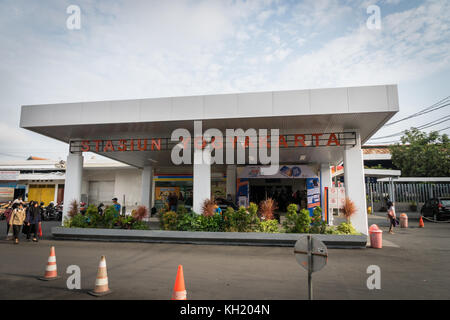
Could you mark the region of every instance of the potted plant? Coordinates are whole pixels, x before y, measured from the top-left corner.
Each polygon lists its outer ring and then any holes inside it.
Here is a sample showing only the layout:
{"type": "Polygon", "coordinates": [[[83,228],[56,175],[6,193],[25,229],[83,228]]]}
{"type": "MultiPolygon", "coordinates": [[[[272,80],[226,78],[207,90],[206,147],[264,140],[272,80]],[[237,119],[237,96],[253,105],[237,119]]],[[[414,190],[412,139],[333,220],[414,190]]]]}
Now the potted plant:
{"type": "Polygon", "coordinates": [[[351,216],[352,216],[356,213],[357,209],[355,203],[347,197],[346,196],[345,202],[343,208],[343,214],[347,221],[348,224],[350,221],[351,216]]]}

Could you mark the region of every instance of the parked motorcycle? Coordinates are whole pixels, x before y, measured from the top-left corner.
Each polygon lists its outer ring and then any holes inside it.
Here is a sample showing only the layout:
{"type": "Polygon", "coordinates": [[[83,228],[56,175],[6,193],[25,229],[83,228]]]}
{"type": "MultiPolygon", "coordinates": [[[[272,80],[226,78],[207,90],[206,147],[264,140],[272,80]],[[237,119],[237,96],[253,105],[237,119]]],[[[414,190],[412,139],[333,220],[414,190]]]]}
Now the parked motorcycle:
{"type": "Polygon", "coordinates": [[[50,202],[50,203],[47,207],[43,208],[43,220],[47,221],[52,220],[61,221],[62,217],[62,206],[55,206],[53,202],[50,202]]]}

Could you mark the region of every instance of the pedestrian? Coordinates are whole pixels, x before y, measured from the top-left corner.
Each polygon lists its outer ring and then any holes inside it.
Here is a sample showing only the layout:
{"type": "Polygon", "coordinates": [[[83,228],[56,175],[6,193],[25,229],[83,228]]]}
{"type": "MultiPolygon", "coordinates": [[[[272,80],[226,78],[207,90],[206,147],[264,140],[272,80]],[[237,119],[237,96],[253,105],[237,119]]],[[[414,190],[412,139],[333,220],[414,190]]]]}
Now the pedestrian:
{"type": "Polygon", "coordinates": [[[118,214],[120,215],[121,206],[118,202],[118,199],[117,198],[113,198],[112,201],[113,201],[113,205],[118,214]]]}
{"type": "Polygon", "coordinates": [[[169,205],[170,211],[172,211],[176,212],[177,208],[178,199],[175,192],[171,192],[168,198],[169,205]]]}
{"type": "Polygon", "coordinates": [[[19,243],[19,237],[20,229],[26,217],[25,211],[22,203],[17,203],[17,207],[12,211],[10,219],[9,224],[13,229],[14,243],[17,244],[19,243]]]}
{"type": "Polygon", "coordinates": [[[396,219],[395,206],[393,202],[389,201],[387,203],[388,208],[387,215],[390,222],[389,233],[394,234],[393,229],[396,225],[397,223],[396,219]]]}
{"type": "Polygon", "coordinates": [[[38,242],[37,236],[39,231],[39,228],[41,224],[41,211],[39,206],[37,202],[33,202],[28,211],[25,222],[28,227],[27,236],[27,240],[30,240],[31,233],[33,233],[33,242],[38,242]]]}
{"type": "Polygon", "coordinates": [[[12,204],[16,204],[21,203],[23,204],[23,201],[21,196],[20,196],[12,202],[14,203],[12,204]]]}
{"type": "Polygon", "coordinates": [[[10,228],[10,224],[9,224],[12,213],[12,212],[17,206],[17,204],[10,204],[5,210],[4,215],[6,219],[7,226],[7,230],[6,232],[8,237],[9,232],[10,228]]]}

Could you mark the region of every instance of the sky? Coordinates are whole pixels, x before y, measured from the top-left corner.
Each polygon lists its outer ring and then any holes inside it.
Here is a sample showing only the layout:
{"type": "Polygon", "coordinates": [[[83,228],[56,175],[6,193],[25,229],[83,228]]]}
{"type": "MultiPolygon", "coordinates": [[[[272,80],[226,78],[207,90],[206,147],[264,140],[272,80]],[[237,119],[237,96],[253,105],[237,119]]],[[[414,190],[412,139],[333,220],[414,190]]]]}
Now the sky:
{"type": "MultiPolygon", "coordinates": [[[[280,0],[178,0],[164,1],[110,0],[106,1],[68,0],[41,1],[0,0],[0,161],[24,159],[31,155],[55,159],[66,159],[69,145],[19,128],[21,105],[210,94],[391,84],[398,84],[400,110],[392,121],[412,114],[450,95],[450,0],[415,1],[411,0],[341,0],[284,1],[280,0]],[[80,29],[68,29],[67,21],[73,14],[66,9],[75,4],[80,10],[80,29]],[[379,8],[379,20],[372,20],[373,12],[367,9],[374,4],[379,8]],[[373,21],[380,21],[379,28],[373,28],[373,21]]],[[[382,137],[448,116],[450,108],[446,108],[381,129],[374,137],[382,137]]],[[[440,133],[450,133],[448,121],[426,130],[445,129],[440,133]]],[[[387,138],[370,142],[392,141],[398,138],[387,138]]]]}

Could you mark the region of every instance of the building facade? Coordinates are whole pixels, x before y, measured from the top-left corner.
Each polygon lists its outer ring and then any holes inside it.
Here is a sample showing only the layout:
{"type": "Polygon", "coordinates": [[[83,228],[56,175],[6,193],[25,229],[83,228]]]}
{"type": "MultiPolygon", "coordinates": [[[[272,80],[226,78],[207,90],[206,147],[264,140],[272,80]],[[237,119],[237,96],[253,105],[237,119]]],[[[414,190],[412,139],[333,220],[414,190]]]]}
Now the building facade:
{"type": "MultiPolygon", "coordinates": [[[[331,186],[331,167],[342,163],[351,170],[345,170],[345,194],[357,204],[358,212],[351,219],[357,231],[367,234],[366,196],[361,145],[366,141],[398,111],[397,85],[377,86],[267,92],[111,101],[22,106],[20,126],[24,128],[67,143],[69,147],[65,175],[64,199],[81,201],[87,189],[98,190],[95,200],[100,201],[104,194],[111,194],[111,183],[86,185],[86,174],[92,182],[96,179],[104,181],[112,173],[85,170],[83,152],[93,152],[128,165],[135,169],[114,169],[114,193],[120,200],[122,192],[129,201],[151,207],[168,192],[177,192],[185,198],[192,198],[193,211],[199,212],[203,201],[213,195],[228,196],[238,203],[243,204],[279,190],[298,191],[305,196],[305,207],[310,208],[324,203],[325,190],[331,186]],[[230,140],[231,148],[218,151],[219,147],[208,153],[204,146],[205,136],[215,131],[214,138],[221,133],[227,138],[230,129],[234,138],[239,128],[247,138],[243,141],[230,140]],[[190,135],[194,146],[186,157],[191,160],[180,164],[174,162],[174,149],[178,144],[184,157],[189,149],[182,147],[186,141],[173,134],[178,129],[190,135]],[[279,147],[278,160],[270,162],[279,169],[269,175],[265,173],[268,164],[256,149],[266,142],[271,152],[279,147]],[[264,130],[270,133],[270,143],[266,140],[261,143],[264,130]],[[244,150],[244,160],[239,162],[237,158],[240,149],[244,150]],[[200,138],[200,147],[195,148],[196,138],[200,138]],[[217,161],[220,156],[228,161],[217,161]]],[[[206,140],[206,146],[210,147],[215,140],[206,140]]],[[[88,195],[96,193],[87,190],[88,195]]]]}

